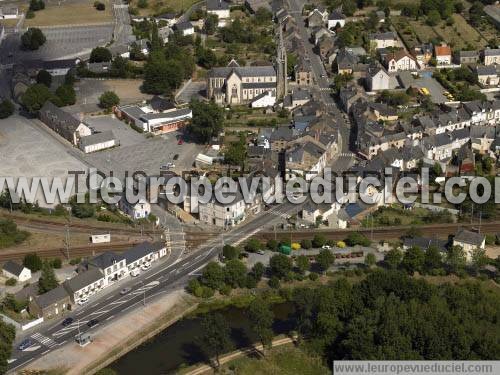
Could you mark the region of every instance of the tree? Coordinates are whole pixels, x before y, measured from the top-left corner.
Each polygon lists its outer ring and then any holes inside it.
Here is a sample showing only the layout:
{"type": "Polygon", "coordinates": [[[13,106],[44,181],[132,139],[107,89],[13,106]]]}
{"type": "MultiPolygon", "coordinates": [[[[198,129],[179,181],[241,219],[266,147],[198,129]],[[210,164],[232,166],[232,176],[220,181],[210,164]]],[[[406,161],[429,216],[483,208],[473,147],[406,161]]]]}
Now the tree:
{"type": "Polygon", "coordinates": [[[8,368],[8,360],[10,359],[12,351],[13,343],[15,339],[16,333],[15,327],[13,325],[6,323],[2,320],[0,320],[0,374],[6,373],[8,368]]]}
{"type": "Polygon", "coordinates": [[[29,10],[34,11],[42,10],[45,9],[45,4],[43,0],[32,0],[30,1],[29,10]]]}
{"type": "Polygon", "coordinates": [[[36,82],[40,84],[43,84],[49,88],[50,88],[52,82],[52,78],[51,74],[47,71],[42,69],[42,70],[39,71],[36,78],[36,82]]]}
{"type": "Polygon", "coordinates": [[[442,267],[442,256],[439,250],[436,246],[429,246],[426,251],[425,253],[424,262],[424,270],[428,272],[442,267]]]}
{"type": "Polygon", "coordinates": [[[278,247],[279,247],[279,243],[274,239],[269,239],[266,244],[266,246],[269,250],[273,251],[277,251],[278,247]]]}
{"type": "Polygon", "coordinates": [[[112,60],[112,54],[110,50],[104,47],[95,47],[91,52],[89,60],[90,63],[93,63],[108,62],[112,60]]]}
{"type": "Polygon", "coordinates": [[[106,7],[105,4],[99,1],[95,1],[97,2],[94,2],[94,6],[96,10],[100,11],[104,11],[106,7]]]}
{"type": "Polygon", "coordinates": [[[148,1],[146,0],[139,0],[137,4],[138,7],[142,9],[144,9],[148,7],[148,1]]]}
{"type": "Polygon", "coordinates": [[[38,281],[38,290],[41,295],[51,290],[56,288],[58,286],[58,282],[53,269],[48,261],[44,261],[42,266],[41,275],[38,281]]]}
{"type": "Polygon", "coordinates": [[[360,233],[356,232],[351,232],[348,236],[345,241],[345,243],[349,246],[354,246],[358,245],[365,246],[370,246],[371,242],[367,237],[360,233]]]}
{"type": "Polygon", "coordinates": [[[421,248],[414,246],[407,250],[404,255],[401,265],[409,274],[413,274],[415,272],[422,272],[423,267],[425,259],[425,255],[421,248]]]}
{"type": "Polygon", "coordinates": [[[25,93],[21,97],[21,102],[24,107],[28,111],[32,114],[36,114],[41,108],[48,100],[54,102],[55,96],[49,91],[48,87],[43,84],[35,84],[27,88],[25,93]]]}
{"type": "Polygon", "coordinates": [[[324,235],[320,234],[315,234],[315,235],[312,241],[312,246],[315,248],[320,248],[325,245],[326,241],[326,239],[324,235]]]}
{"type": "Polygon", "coordinates": [[[223,246],[223,255],[225,259],[225,260],[229,260],[238,259],[240,252],[238,248],[227,244],[223,246]]]}
{"type": "Polygon", "coordinates": [[[263,347],[263,349],[270,348],[272,343],[273,333],[272,326],[274,319],[274,315],[270,308],[269,304],[265,302],[262,298],[256,298],[250,305],[248,309],[248,315],[252,331],[257,335],[263,347]]]}
{"type": "Polygon", "coordinates": [[[99,98],[99,106],[102,108],[109,110],[113,107],[119,104],[120,100],[116,93],[112,91],[105,91],[99,98]]]}
{"type": "Polygon", "coordinates": [[[330,250],[326,249],[322,249],[316,258],[316,262],[322,271],[324,272],[329,269],[328,268],[334,264],[335,258],[333,254],[330,250]]]}
{"type": "Polygon", "coordinates": [[[207,286],[215,290],[220,289],[224,283],[224,279],[225,277],[223,268],[219,264],[215,262],[209,262],[203,271],[201,278],[202,283],[207,286]]]}
{"type": "Polygon", "coordinates": [[[26,254],[23,260],[23,266],[31,270],[31,272],[36,272],[42,269],[42,264],[43,264],[41,259],[36,253],[26,254]]]}
{"type": "Polygon", "coordinates": [[[201,324],[201,329],[202,333],[201,340],[204,343],[203,348],[209,356],[215,356],[216,366],[218,369],[220,366],[220,355],[228,351],[232,348],[232,343],[230,339],[230,329],[224,316],[219,313],[215,313],[211,314],[207,314],[202,317],[201,324]]]}
{"type": "Polygon", "coordinates": [[[286,276],[292,269],[292,263],[291,259],[287,256],[283,254],[276,254],[270,258],[270,266],[272,274],[278,278],[282,278],[286,276]]]}
{"type": "Polygon", "coordinates": [[[427,16],[426,23],[430,26],[435,26],[441,21],[441,17],[438,11],[436,10],[431,10],[427,16]]]}
{"type": "Polygon", "coordinates": [[[188,129],[190,133],[200,141],[206,143],[213,137],[219,134],[223,127],[223,114],[222,109],[213,102],[206,103],[194,100],[190,102],[193,114],[192,121],[188,129]]]}
{"type": "Polygon", "coordinates": [[[471,257],[472,265],[474,268],[475,272],[477,272],[488,263],[488,258],[486,255],[485,249],[482,249],[478,247],[472,251],[471,257]]]}
{"type": "Polygon", "coordinates": [[[234,259],[227,262],[224,268],[224,281],[233,288],[245,286],[246,278],[246,268],[244,264],[240,261],[236,259],[234,259]]]}
{"type": "Polygon", "coordinates": [[[376,264],[376,258],[374,254],[372,253],[368,253],[365,257],[365,265],[368,265],[366,266],[371,267],[376,264]]]}
{"type": "Polygon", "coordinates": [[[466,256],[464,251],[462,247],[460,246],[451,246],[448,251],[447,255],[446,260],[451,272],[455,272],[455,273],[464,268],[464,267],[466,263],[466,256]]]}
{"type": "Polygon", "coordinates": [[[384,259],[385,263],[390,267],[388,268],[394,269],[398,268],[402,260],[403,255],[399,249],[392,249],[385,255],[384,259]]]}
{"type": "Polygon", "coordinates": [[[261,262],[257,262],[252,268],[251,272],[250,273],[252,276],[257,282],[260,281],[265,272],[265,268],[263,264],[261,262]]]}
{"type": "Polygon", "coordinates": [[[215,34],[216,31],[218,26],[218,16],[215,14],[208,14],[205,20],[204,29],[204,30],[207,35],[211,35],[215,34]]]}
{"type": "Polygon", "coordinates": [[[42,31],[40,29],[36,28],[29,28],[21,37],[21,42],[23,47],[27,49],[33,50],[37,50],[40,47],[46,42],[46,38],[42,31]]]}
{"type": "Polygon", "coordinates": [[[296,260],[296,265],[298,269],[301,274],[305,274],[306,271],[309,271],[310,267],[309,257],[308,259],[308,257],[304,255],[300,255],[296,260]]]}
{"type": "Polygon", "coordinates": [[[262,245],[260,241],[259,240],[255,238],[251,238],[245,245],[245,250],[249,252],[256,252],[262,249],[262,245]]]}
{"type": "Polygon", "coordinates": [[[64,106],[71,105],[75,104],[76,100],[76,94],[74,89],[72,85],[64,84],[57,88],[55,93],[58,98],[60,99],[62,105],[64,106]]]}
{"type": "Polygon", "coordinates": [[[113,77],[126,78],[127,78],[129,70],[129,65],[127,59],[124,58],[120,56],[116,56],[113,61],[110,69],[110,73],[113,77]]]}
{"type": "Polygon", "coordinates": [[[0,119],[4,119],[9,117],[10,116],[14,113],[15,108],[12,102],[8,99],[4,99],[4,100],[0,102],[0,119]]]}

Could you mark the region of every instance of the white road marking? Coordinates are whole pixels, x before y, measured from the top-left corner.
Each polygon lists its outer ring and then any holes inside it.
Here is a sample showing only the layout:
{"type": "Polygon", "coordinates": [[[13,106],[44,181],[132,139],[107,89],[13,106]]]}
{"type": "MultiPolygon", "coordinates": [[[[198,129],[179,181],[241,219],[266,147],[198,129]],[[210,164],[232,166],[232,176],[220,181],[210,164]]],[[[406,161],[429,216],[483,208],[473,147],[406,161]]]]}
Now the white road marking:
{"type": "Polygon", "coordinates": [[[109,317],[104,320],[106,321],[111,319],[115,316],[114,315],[110,316],[109,317]]]}
{"type": "Polygon", "coordinates": [[[42,356],[50,352],[52,350],[49,349],[41,353],[42,356]]]}

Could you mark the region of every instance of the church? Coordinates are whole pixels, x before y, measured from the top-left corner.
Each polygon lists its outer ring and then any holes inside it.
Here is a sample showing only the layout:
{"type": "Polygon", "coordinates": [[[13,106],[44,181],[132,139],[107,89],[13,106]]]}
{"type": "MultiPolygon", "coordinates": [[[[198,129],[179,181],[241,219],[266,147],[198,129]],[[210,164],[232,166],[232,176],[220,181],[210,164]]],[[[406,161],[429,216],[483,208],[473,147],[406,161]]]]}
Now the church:
{"type": "Polygon", "coordinates": [[[256,97],[266,92],[270,92],[271,96],[275,97],[277,88],[277,77],[275,68],[271,65],[267,66],[240,66],[235,60],[231,60],[227,67],[217,67],[210,70],[207,77],[207,91],[208,99],[213,100],[218,104],[223,105],[233,105],[246,104],[256,97]]]}

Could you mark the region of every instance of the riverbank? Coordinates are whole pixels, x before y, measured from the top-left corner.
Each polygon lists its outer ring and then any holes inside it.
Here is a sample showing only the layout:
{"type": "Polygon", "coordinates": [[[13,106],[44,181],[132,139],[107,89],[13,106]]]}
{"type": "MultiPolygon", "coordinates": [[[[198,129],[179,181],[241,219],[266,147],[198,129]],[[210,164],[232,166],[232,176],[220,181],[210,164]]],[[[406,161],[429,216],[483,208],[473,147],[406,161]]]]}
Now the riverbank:
{"type": "Polygon", "coordinates": [[[113,362],[125,354],[149,340],[193,310],[197,308],[197,301],[186,293],[180,288],[161,296],[149,303],[145,307],[132,310],[113,322],[105,325],[95,332],[92,343],[82,348],[74,342],[69,343],[33,362],[24,369],[30,371],[50,370],[57,369],[68,375],[92,374],[113,362]]]}

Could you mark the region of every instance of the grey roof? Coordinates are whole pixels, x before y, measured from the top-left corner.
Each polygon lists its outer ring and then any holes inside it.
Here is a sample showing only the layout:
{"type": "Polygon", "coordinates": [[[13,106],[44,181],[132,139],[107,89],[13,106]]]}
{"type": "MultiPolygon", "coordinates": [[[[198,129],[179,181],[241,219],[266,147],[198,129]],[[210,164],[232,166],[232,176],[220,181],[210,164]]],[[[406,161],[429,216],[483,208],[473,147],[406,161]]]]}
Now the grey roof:
{"type": "Polygon", "coordinates": [[[19,276],[25,267],[22,265],[11,260],[8,260],[3,266],[3,270],[7,271],[8,272],[17,276],[19,276]]]}
{"type": "Polygon", "coordinates": [[[458,54],[460,58],[465,57],[478,57],[479,55],[478,51],[473,50],[469,51],[462,51],[464,50],[460,51],[459,50],[458,54]]]}
{"type": "Polygon", "coordinates": [[[229,8],[229,3],[223,0],[207,0],[206,5],[207,11],[226,10],[230,9],[229,8]]]}
{"type": "Polygon", "coordinates": [[[192,28],[193,28],[193,26],[191,22],[185,21],[187,22],[182,22],[175,24],[175,28],[180,31],[188,30],[192,28]]]}
{"type": "Polygon", "coordinates": [[[74,293],[86,287],[103,278],[104,274],[102,272],[99,268],[91,268],[88,270],[80,273],[76,276],[68,280],[63,283],[64,287],[71,293],[74,293]]]}
{"type": "Polygon", "coordinates": [[[115,139],[113,132],[113,131],[110,130],[99,133],[96,133],[89,136],[81,137],[80,142],[81,146],[85,147],[86,146],[94,145],[113,140],[115,139]]]}
{"type": "Polygon", "coordinates": [[[157,242],[153,243],[145,241],[125,251],[123,255],[126,260],[127,264],[131,263],[137,260],[155,252],[166,246],[161,242],[157,242]]]}
{"type": "Polygon", "coordinates": [[[70,113],[63,110],[59,108],[49,101],[47,101],[40,110],[39,116],[43,122],[65,138],[71,141],[73,140],[73,135],[77,129],[81,122],[75,117],[70,113]]]}
{"type": "Polygon", "coordinates": [[[349,68],[353,69],[356,64],[357,64],[358,60],[356,56],[349,51],[345,49],[341,49],[338,53],[336,57],[337,63],[339,69],[344,69],[349,68]]]}
{"type": "Polygon", "coordinates": [[[92,258],[88,261],[88,264],[94,265],[102,270],[111,266],[114,264],[119,262],[125,259],[123,255],[112,252],[106,252],[92,258]]]}
{"type": "Polygon", "coordinates": [[[270,140],[273,141],[277,140],[281,140],[281,139],[289,141],[295,138],[295,133],[292,129],[287,126],[281,126],[277,128],[276,128],[272,134],[271,132],[270,140]]]}
{"type": "Polygon", "coordinates": [[[267,66],[255,66],[233,67],[219,67],[213,68],[208,72],[209,77],[214,77],[227,78],[233,71],[241,77],[248,77],[271,76],[276,76],[276,72],[272,64],[267,66]]]}
{"type": "Polygon", "coordinates": [[[496,137],[496,133],[497,133],[495,128],[490,126],[471,126],[470,131],[470,137],[473,138],[482,138],[495,139],[496,137]]]}
{"type": "Polygon", "coordinates": [[[482,76],[486,75],[490,76],[491,75],[497,75],[497,71],[495,67],[491,65],[485,66],[480,65],[476,67],[476,71],[478,76],[482,76]]]}
{"type": "Polygon", "coordinates": [[[246,82],[242,84],[242,88],[245,89],[252,89],[259,88],[266,89],[270,88],[271,89],[276,87],[277,83],[275,82],[252,82],[246,83],[246,82]]]}
{"type": "Polygon", "coordinates": [[[403,247],[418,247],[423,250],[427,250],[429,247],[434,246],[438,248],[439,250],[443,252],[447,250],[447,246],[448,242],[447,240],[434,239],[430,238],[418,237],[413,238],[405,238],[403,242],[403,247]]]}
{"type": "Polygon", "coordinates": [[[496,56],[500,55],[500,49],[485,49],[484,51],[484,55],[487,56],[496,56]]]}
{"type": "Polygon", "coordinates": [[[453,241],[457,241],[463,243],[480,246],[486,237],[482,234],[464,229],[460,229],[456,234],[453,241]]]}
{"type": "Polygon", "coordinates": [[[63,285],[60,285],[55,288],[39,296],[35,297],[35,301],[38,306],[42,309],[51,305],[59,302],[69,297],[67,292],[63,285]]]}
{"type": "Polygon", "coordinates": [[[311,98],[311,95],[309,91],[307,90],[301,89],[297,89],[299,90],[294,90],[292,93],[292,100],[294,101],[298,100],[302,101],[303,100],[307,100],[311,98]]]}
{"type": "Polygon", "coordinates": [[[171,119],[176,117],[185,116],[191,113],[193,111],[189,108],[184,108],[186,109],[180,109],[172,111],[161,113],[147,113],[140,116],[140,120],[147,121],[155,119],[171,119]]]}
{"type": "Polygon", "coordinates": [[[343,15],[339,9],[334,9],[330,14],[328,18],[330,20],[335,20],[344,19],[347,17],[344,14],[343,15]]]}
{"type": "Polygon", "coordinates": [[[130,117],[137,119],[139,119],[142,115],[146,114],[145,113],[140,107],[133,105],[129,106],[125,106],[119,107],[119,110],[124,113],[130,117]]]}
{"type": "Polygon", "coordinates": [[[160,19],[172,20],[176,18],[176,14],[174,13],[164,13],[160,15],[155,17],[155,18],[160,19]]]}
{"type": "Polygon", "coordinates": [[[396,38],[396,34],[393,32],[383,32],[381,33],[372,33],[369,35],[369,39],[372,40],[395,40],[396,38]]]}
{"type": "Polygon", "coordinates": [[[175,105],[169,100],[165,98],[163,98],[157,95],[156,95],[151,99],[150,104],[151,108],[156,111],[163,111],[170,110],[175,108],[175,105]]]}

